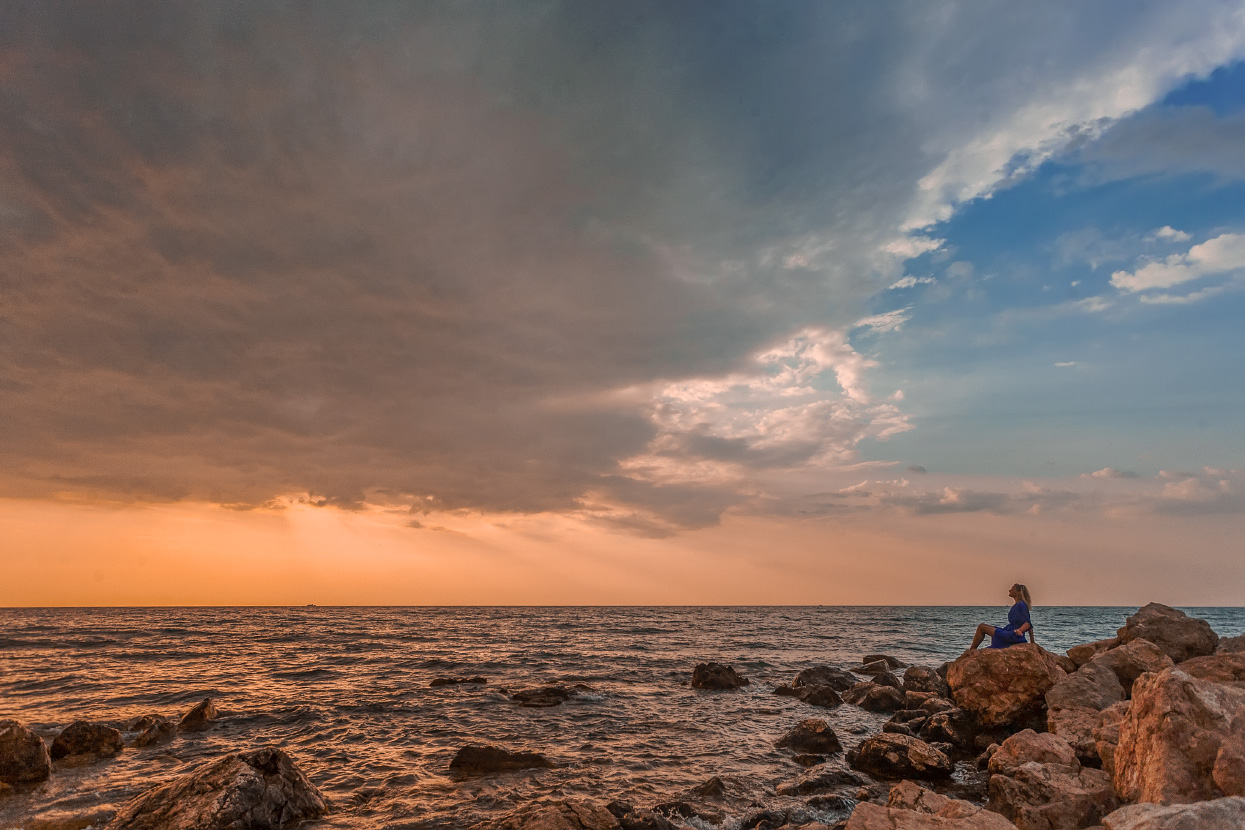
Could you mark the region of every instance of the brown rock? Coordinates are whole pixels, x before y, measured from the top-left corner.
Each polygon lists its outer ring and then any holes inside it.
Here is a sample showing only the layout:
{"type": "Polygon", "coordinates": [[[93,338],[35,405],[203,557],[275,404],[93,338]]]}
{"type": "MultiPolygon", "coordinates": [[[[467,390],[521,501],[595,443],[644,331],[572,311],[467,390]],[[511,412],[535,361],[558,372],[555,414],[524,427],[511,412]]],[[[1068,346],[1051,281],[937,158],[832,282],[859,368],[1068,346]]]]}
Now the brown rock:
{"type": "Polygon", "coordinates": [[[932,743],[937,742],[948,743],[964,751],[972,751],[981,729],[974,714],[963,709],[954,708],[932,714],[923,726],[919,734],[922,739],[932,743]]]}
{"type": "Polygon", "coordinates": [[[42,738],[16,720],[0,720],[0,783],[14,787],[26,787],[47,779],[51,772],[51,759],[47,748],[42,738]]]}
{"type": "Polygon", "coordinates": [[[171,739],[177,733],[177,725],[167,718],[160,717],[151,721],[134,740],[132,745],[137,748],[143,747],[171,739]]]}
{"type": "Polygon", "coordinates": [[[1090,662],[1077,671],[1062,678],[1046,693],[1045,698],[1048,708],[1086,707],[1100,711],[1113,704],[1125,699],[1124,689],[1116,674],[1107,666],[1100,663],[1090,662]]]}
{"type": "Polygon", "coordinates": [[[1072,748],[1064,740],[1048,733],[1038,733],[1029,728],[1007,738],[990,758],[988,769],[993,774],[1012,775],[1024,764],[1033,762],[1042,765],[1047,765],[1073,771],[1079,770],[1081,766],[1072,748]]]}
{"type": "Polygon", "coordinates": [[[1172,659],[1154,644],[1142,639],[1135,639],[1124,645],[1107,651],[1093,658],[1090,663],[1110,669],[1120,681],[1126,694],[1131,694],[1131,686],[1142,673],[1160,671],[1173,665],[1172,659]]]}
{"type": "Polygon", "coordinates": [[[75,721],[68,726],[54,739],[50,751],[51,758],[56,760],[72,756],[92,756],[96,758],[113,757],[121,751],[123,744],[121,732],[114,728],[101,724],[91,723],[84,721],[75,721]]]}
{"type": "Polygon", "coordinates": [[[910,666],[903,672],[903,687],[906,692],[917,692],[932,693],[939,697],[945,698],[949,696],[950,691],[945,680],[933,669],[921,666],[910,666]]]}
{"type": "Polygon", "coordinates": [[[1041,764],[1030,762],[1021,765],[1009,775],[994,775],[990,778],[988,808],[1012,820],[1019,830],[1075,830],[1094,824],[1117,807],[1117,803],[1109,777],[1103,770],[1088,768],[1071,768],[1055,764],[1041,764]]]}
{"type": "Polygon", "coordinates": [[[1015,830],[1015,825],[1001,816],[969,802],[946,797],[920,787],[914,783],[905,781],[893,788],[886,806],[866,802],[857,805],[843,830],[1015,830]]]}
{"type": "Polygon", "coordinates": [[[141,732],[157,722],[165,719],[162,715],[148,714],[135,719],[128,724],[126,731],[133,732],[141,732]]]}
{"type": "Polygon", "coordinates": [[[842,751],[842,745],[834,732],[824,720],[807,718],[777,740],[774,744],[780,748],[787,748],[806,753],[831,754],[842,751]]]}
{"type": "Polygon", "coordinates": [[[1067,656],[1079,667],[1083,665],[1099,654],[1119,646],[1121,642],[1118,637],[1110,638],[1072,647],[1067,650],[1067,656]]]}
{"type": "Polygon", "coordinates": [[[539,804],[522,807],[499,820],[494,826],[498,830],[622,830],[618,819],[602,806],[570,801],[562,801],[549,804],[539,804]]]}
{"type": "Polygon", "coordinates": [[[524,708],[550,708],[555,707],[577,696],[579,692],[579,687],[551,686],[547,686],[516,691],[510,698],[524,708]]]}
{"type": "Polygon", "coordinates": [[[898,689],[892,687],[879,685],[870,681],[862,681],[843,693],[842,698],[844,702],[854,705],[871,712],[893,712],[904,708],[905,699],[904,694],[898,689]]]}
{"type": "Polygon", "coordinates": [[[178,729],[188,731],[195,731],[207,728],[218,716],[218,712],[210,696],[197,704],[184,715],[179,724],[178,729]]]}
{"type": "Polygon", "coordinates": [[[844,669],[827,666],[818,666],[801,671],[792,682],[792,688],[827,686],[841,693],[852,687],[859,681],[852,673],[844,669]]]}
{"type": "Polygon", "coordinates": [[[1245,827],[1245,798],[1231,797],[1189,804],[1163,806],[1152,804],[1137,804],[1124,806],[1102,818],[1102,830],[1238,830],[1245,827]]]}
{"type": "Polygon", "coordinates": [[[1183,612],[1158,603],[1150,603],[1128,618],[1125,625],[1118,632],[1119,639],[1125,644],[1137,639],[1145,639],[1157,646],[1177,663],[1194,657],[1213,654],[1218,645],[1219,637],[1205,620],[1189,617],[1183,612]]]}
{"type": "Polygon", "coordinates": [[[1245,633],[1232,637],[1221,638],[1215,654],[1236,653],[1240,653],[1245,652],[1245,633]]]}
{"type": "Polygon", "coordinates": [[[1180,664],[1180,669],[1191,676],[1216,682],[1241,686],[1245,686],[1245,653],[1219,652],[1213,655],[1192,658],[1180,664]]]}
{"type": "Polygon", "coordinates": [[[302,821],[320,817],[327,811],[325,801],[285,752],[274,746],[243,754],[231,754],[200,766],[186,775],[151,789],[125,803],[105,830],[277,830],[293,827],[302,821]]]}
{"type": "Polygon", "coordinates": [[[936,779],[949,777],[954,766],[946,755],[917,738],[893,733],[881,733],[869,737],[847,756],[848,763],[854,768],[876,778],[885,779],[936,779]]]}
{"type": "Polygon", "coordinates": [[[487,684],[487,678],[480,676],[474,676],[472,677],[441,677],[435,678],[429,683],[429,687],[435,688],[456,685],[478,685],[487,684]]]}
{"type": "Polygon", "coordinates": [[[1130,707],[1130,701],[1124,701],[1107,708],[1100,713],[1098,724],[1093,730],[1092,734],[1095,741],[1095,750],[1102,763],[1102,768],[1114,779],[1114,753],[1119,741],[1120,723],[1130,707]]]}
{"type": "Polygon", "coordinates": [[[1219,751],[1231,736],[1233,714],[1245,710],[1245,689],[1191,677],[1177,667],[1154,674],[1143,675],[1135,684],[1131,704],[1120,724],[1119,741],[1113,755],[1114,783],[1117,792],[1123,800],[1169,804],[1205,800],[1221,794],[1213,778],[1213,770],[1219,751]]]}
{"type": "Polygon", "coordinates": [[[845,770],[832,769],[808,774],[793,783],[779,785],[777,791],[779,795],[807,795],[826,792],[849,787],[853,788],[865,785],[867,780],[852,772],[845,770]]]}
{"type": "Polygon", "coordinates": [[[823,708],[832,708],[842,705],[843,701],[839,694],[832,688],[828,686],[807,687],[799,689],[799,699],[806,703],[823,708]]]}
{"type": "Polygon", "coordinates": [[[749,679],[739,674],[730,666],[714,662],[697,664],[693,671],[691,686],[695,688],[710,690],[729,690],[750,684],[749,679]]]}
{"type": "Polygon", "coordinates": [[[513,752],[491,745],[468,745],[461,748],[450,762],[449,767],[452,772],[462,775],[485,775],[499,772],[538,768],[551,768],[555,765],[539,753],[521,751],[513,752]]]}
{"type": "Polygon", "coordinates": [[[939,697],[935,697],[926,700],[919,704],[918,708],[924,709],[932,714],[958,708],[951,700],[939,697]]]}
{"type": "Polygon", "coordinates": [[[962,656],[953,663],[948,672],[948,681],[956,702],[961,707],[975,713],[983,726],[1005,726],[1041,709],[1044,703],[1044,696],[1065,674],[1051,656],[1032,644],[1023,644],[1007,648],[977,650],[962,656]]]}
{"type": "Polygon", "coordinates": [[[1233,718],[1229,731],[1218,751],[1212,771],[1212,778],[1222,793],[1229,796],[1245,796],[1245,712],[1238,712],[1233,718]]]}
{"type": "Polygon", "coordinates": [[[887,686],[903,692],[903,683],[896,675],[889,671],[883,671],[872,676],[872,681],[878,685],[887,686]]]}
{"type": "Polygon", "coordinates": [[[1091,761],[1099,758],[1094,731],[1101,721],[1101,710],[1085,707],[1069,707],[1049,710],[1047,714],[1047,728],[1049,732],[1068,743],[1081,761],[1091,761]]]}
{"type": "Polygon", "coordinates": [[[861,663],[865,665],[877,662],[885,663],[888,669],[892,670],[906,667],[907,664],[890,655],[880,654],[868,654],[863,657],[861,663]]]}

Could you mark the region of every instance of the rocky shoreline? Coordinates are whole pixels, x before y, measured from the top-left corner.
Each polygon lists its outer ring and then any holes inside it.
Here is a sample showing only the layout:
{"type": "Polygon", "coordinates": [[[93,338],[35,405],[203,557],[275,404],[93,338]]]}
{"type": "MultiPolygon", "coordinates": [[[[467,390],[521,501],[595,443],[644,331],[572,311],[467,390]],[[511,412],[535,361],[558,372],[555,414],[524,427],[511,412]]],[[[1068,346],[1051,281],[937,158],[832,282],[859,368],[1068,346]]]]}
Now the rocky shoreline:
{"type": "MultiPolygon", "coordinates": [[[[865,654],[857,667],[816,666],[772,690],[821,710],[850,705],[889,717],[879,732],[844,742],[822,718],[807,717],[780,735],[758,736],[778,747],[807,772],[777,787],[778,795],[802,799],[808,809],[776,808],[747,797],[732,780],[713,777],[676,799],[643,806],[612,800],[532,803],[490,823],[503,830],[662,830],[739,824],[739,830],[987,828],[1026,830],[1171,830],[1188,827],[1245,829],[1245,637],[1220,639],[1208,623],[1153,603],[1129,617],[1114,638],[1072,647],[1061,656],[1030,645],[974,652],[939,666],[909,666],[887,654],[865,654]]],[[[171,830],[294,827],[333,812],[333,807],[280,747],[260,747],[216,758],[132,798],[104,825],[108,830],[171,830]]],[[[33,789],[62,768],[104,762],[120,753],[212,728],[219,712],[208,698],[176,720],[153,714],[116,727],[79,720],[63,728],[48,746],[43,738],[15,720],[0,721],[0,797],[33,789]]],[[[532,747],[462,746],[444,773],[451,778],[471,778],[559,766],[532,747]]],[[[693,669],[690,685],[708,695],[727,694],[751,682],[731,666],[706,661],[693,669]]],[[[551,708],[593,691],[586,686],[548,686],[505,693],[514,706],[551,708]]],[[[435,678],[429,686],[488,683],[485,677],[435,678]]]]}

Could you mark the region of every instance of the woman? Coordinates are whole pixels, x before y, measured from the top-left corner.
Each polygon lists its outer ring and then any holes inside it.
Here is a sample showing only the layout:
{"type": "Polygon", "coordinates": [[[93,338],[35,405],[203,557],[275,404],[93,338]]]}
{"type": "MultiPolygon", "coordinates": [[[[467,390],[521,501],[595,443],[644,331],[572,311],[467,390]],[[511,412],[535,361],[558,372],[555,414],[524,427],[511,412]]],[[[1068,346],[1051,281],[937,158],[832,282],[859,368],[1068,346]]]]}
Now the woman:
{"type": "Polygon", "coordinates": [[[983,623],[978,626],[969,651],[977,650],[987,635],[991,637],[991,644],[989,648],[1004,648],[1026,642],[1025,634],[1029,634],[1029,641],[1036,643],[1030,618],[1031,600],[1029,592],[1025,585],[1017,583],[1010,588],[1008,595],[1015,601],[1008,614],[1008,624],[1004,627],[996,627],[983,623]]]}

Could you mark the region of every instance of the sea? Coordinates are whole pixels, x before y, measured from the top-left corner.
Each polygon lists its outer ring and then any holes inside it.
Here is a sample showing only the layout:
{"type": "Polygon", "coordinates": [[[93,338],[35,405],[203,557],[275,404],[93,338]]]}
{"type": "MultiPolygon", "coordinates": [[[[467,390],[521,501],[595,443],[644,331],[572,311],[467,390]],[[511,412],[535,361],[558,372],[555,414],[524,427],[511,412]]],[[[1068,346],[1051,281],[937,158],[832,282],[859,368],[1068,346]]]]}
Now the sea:
{"type": "MultiPolygon", "coordinates": [[[[60,767],[34,791],[0,798],[0,829],[57,830],[101,829],[128,798],[225,754],[273,744],[285,748],[331,804],[330,815],[305,827],[366,829],[482,827],[519,806],[565,799],[617,800],[643,807],[686,798],[690,789],[717,775],[728,786],[715,817],[690,821],[705,830],[739,830],[758,809],[785,809],[826,823],[845,817],[842,807],[809,807],[807,797],[778,795],[778,788],[806,773],[773,741],[804,718],[824,718],[850,749],[887,719],[848,705],[824,710],[772,692],[803,669],[818,665],[853,667],[868,653],[888,653],[907,663],[935,667],[964,650],[978,621],[1005,624],[1007,607],[308,607],[0,609],[0,718],[17,718],[51,741],[60,729],[79,718],[123,728],[145,713],[178,717],[204,697],[213,697],[221,716],[212,728],[84,766],[60,767]],[[449,762],[468,743],[542,752],[558,767],[461,779],[450,773],[449,762]],[[699,691],[688,685],[695,663],[713,660],[732,665],[752,682],[736,692],[699,691]],[[510,699],[511,692],[551,684],[586,686],[580,695],[555,708],[523,708],[510,699]],[[430,687],[436,677],[485,676],[487,684],[430,687]]],[[[1039,644],[1052,651],[1111,636],[1135,608],[1037,606],[1032,613],[1039,644]]],[[[1245,608],[1185,608],[1225,637],[1245,632],[1245,608]]]]}

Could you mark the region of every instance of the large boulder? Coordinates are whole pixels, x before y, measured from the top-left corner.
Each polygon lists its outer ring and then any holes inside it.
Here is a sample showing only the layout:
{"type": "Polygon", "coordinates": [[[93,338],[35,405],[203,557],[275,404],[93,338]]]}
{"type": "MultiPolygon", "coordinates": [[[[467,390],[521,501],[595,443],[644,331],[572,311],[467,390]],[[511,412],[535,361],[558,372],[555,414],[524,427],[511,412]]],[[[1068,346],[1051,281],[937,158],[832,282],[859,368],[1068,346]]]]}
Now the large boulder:
{"type": "Polygon", "coordinates": [[[1241,686],[1245,686],[1245,653],[1218,652],[1214,655],[1192,658],[1180,664],[1180,669],[1191,676],[1216,682],[1241,686]]]}
{"type": "Polygon", "coordinates": [[[844,826],[844,830],[1016,830],[1015,825],[1001,816],[969,802],[944,796],[923,788],[909,780],[892,787],[886,806],[866,802],[858,805],[844,826]]]}
{"type": "Polygon", "coordinates": [[[1234,715],[1245,711],[1245,689],[1192,677],[1176,667],[1154,674],[1143,675],[1134,685],[1132,701],[1120,724],[1119,741],[1113,755],[1114,780],[1116,791],[1123,800],[1169,804],[1206,800],[1223,794],[1214,779],[1215,764],[1221,749],[1231,750],[1234,715]]]}
{"type": "Polygon", "coordinates": [[[902,680],[904,692],[919,692],[932,693],[939,697],[944,698],[949,697],[950,691],[945,680],[933,669],[921,666],[911,666],[904,671],[902,680]]]}
{"type": "Polygon", "coordinates": [[[296,826],[302,821],[321,817],[327,810],[325,800],[282,749],[267,747],[249,753],[228,755],[203,765],[183,776],[153,788],[125,803],[105,830],[279,830],[296,826]]]}
{"type": "Polygon", "coordinates": [[[1072,674],[1061,679],[1046,694],[1048,730],[1067,741],[1082,759],[1091,760],[1098,757],[1092,732],[1098,724],[1100,711],[1125,699],[1124,689],[1116,674],[1108,666],[1090,661],[1072,674]]]}
{"type": "Polygon", "coordinates": [[[1124,806],[1104,817],[1102,823],[1103,830],[1237,830],[1245,827],[1245,798],[1229,797],[1189,804],[1163,806],[1152,804],[1136,804],[1124,806]]]}
{"type": "Polygon", "coordinates": [[[750,684],[749,679],[739,674],[733,667],[715,662],[700,663],[694,667],[691,686],[695,688],[710,690],[726,690],[733,689],[750,684]]]}
{"type": "Polygon", "coordinates": [[[948,710],[933,712],[920,729],[919,737],[930,743],[947,743],[964,752],[971,751],[975,746],[976,739],[980,733],[980,726],[975,715],[971,712],[957,707],[948,710]]]}
{"type": "Polygon", "coordinates": [[[1116,808],[1117,803],[1109,776],[1100,769],[1086,768],[1071,769],[1062,765],[1027,762],[1007,775],[992,775],[989,781],[989,809],[1011,819],[1019,830],[1074,830],[1092,825],[1116,808]]]}
{"type": "Polygon", "coordinates": [[[551,803],[530,805],[518,809],[502,818],[492,826],[497,830],[622,830],[618,819],[603,806],[571,801],[559,801],[551,803]]]}
{"type": "Polygon", "coordinates": [[[112,757],[119,753],[123,747],[122,735],[120,731],[107,725],[92,723],[85,721],[75,721],[61,731],[53,741],[50,751],[51,758],[57,760],[69,757],[100,758],[112,757]]]}
{"type": "Polygon", "coordinates": [[[842,751],[842,746],[836,734],[824,720],[816,719],[806,719],[778,739],[774,744],[780,748],[787,748],[799,752],[825,754],[832,754],[842,751]]]}
{"type": "Polygon", "coordinates": [[[1048,710],[1046,723],[1048,732],[1067,742],[1073,749],[1079,759],[1085,762],[1092,762],[1099,758],[1094,731],[1101,721],[1101,710],[1084,707],[1069,707],[1048,710]]]}
{"type": "Polygon", "coordinates": [[[1130,706],[1130,700],[1112,705],[1099,714],[1098,725],[1091,731],[1095,742],[1095,751],[1100,760],[1103,770],[1114,779],[1114,754],[1119,742],[1120,725],[1130,706]]]}
{"type": "Polygon", "coordinates": [[[1245,796],[1245,711],[1234,714],[1228,734],[1224,739],[1217,754],[1212,773],[1213,780],[1223,794],[1230,796],[1245,796]]]}
{"type": "Polygon", "coordinates": [[[449,767],[451,771],[460,775],[482,775],[500,772],[537,768],[549,768],[556,766],[541,754],[523,751],[512,752],[492,745],[468,745],[461,748],[451,761],[449,767]]]}
{"type": "Polygon", "coordinates": [[[1219,637],[1205,620],[1189,617],[1183,612],[1158,603],[1150,603],[1128,618],[1125,625],[1117,632],[1122,643],[1126,644],[1137,639],[1145,639],[1157,646],[1177,663],[1194,657],[1213,654],[1219,644],[1219,637]]]}
{"type": "Polygon", "coordinates": [[[1136,639],[1124,645],[1104,652],[1092,659],[1091,664],[1108,668],[1116,675],[1124,689],[1126,695],[1131,694],[1131,686],[1141,674],[1148,672],[1157,672],[1174,665],[1172,658],[1148,640],[1136,639]]]}
{"type": "Polygon", "coordinates": [[[194,706],[184,715],[179,723],[178,728],[185,731],[198,731],[206,728],[219,716],[213,700],[209,697],[194,706]]]}
{"type": "Polygon", "coordinates": [[[894,712],[904,708],[905,704],[905,695],[901,690],[888,686],[880,685],[866,680],[855,685],[842,694],[842,701],[872,712],[894,712]]]}
{"type": "Polygon", "coordinates": [[[1068,648],[1066,653],[1069,659],[1079,668],[1097,655],[1113,648],[1118,647],[1121,643],[1118,636],[1068,648]]]}
{"type": "Polygon", "coordinates": [[[906,735],[884,732],[869,737],[847,756],[849,766],[879,779],[939,779],[949,777],[954,767],[948,756],[918,738],[906,735]]]}
{"type": "Polygon", "coordinates": [[[840,693],[850,688],[860,681],[852,673],[844,669],[828,666],[816,666],[799,672],[791,684],[793,688],[809,687],[829,687],[840,693]]]}
{"type": "Polygon", "coordinates": [[[1039,711],[1044,704],[1044,695],[1066,674],[1052,657],[1034,644],[1024,644],[1001,649],[985,649],[968,652],[950,665],[947,678],[956,703],[963,708],[975,713],[983,726],[1005,726],[1039,711]]]}
{"type": "Polygon", "coordinates": [[[0,720],[0,783],[16,787],[30,786],[47,779],[51,772],[51,758],[43,739],[27,727],[15,720],[0,720]]]}
{"type": "Polygon", "coordinates": [[[991,774],[1012,775],[1025,763],[1036,763],[1042,765],[1050,765],[1076,771],[1081,766],[1072,747],[1066,742],[1056,736],[1046,733],[1038,733],[1031,729],[1026,729],[1007,738],[990,757],[988,767],[991,774]]]}

